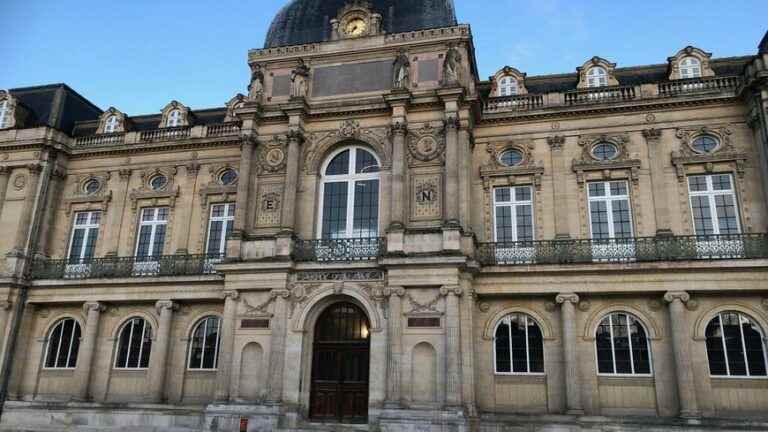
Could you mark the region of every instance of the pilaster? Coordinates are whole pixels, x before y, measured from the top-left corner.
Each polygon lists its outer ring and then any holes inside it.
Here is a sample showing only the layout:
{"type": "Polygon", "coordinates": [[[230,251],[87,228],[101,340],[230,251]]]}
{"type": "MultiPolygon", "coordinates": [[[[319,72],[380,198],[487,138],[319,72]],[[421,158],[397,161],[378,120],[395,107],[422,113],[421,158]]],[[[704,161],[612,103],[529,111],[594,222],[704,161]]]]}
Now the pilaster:
{"type": "Polygon", "coordinates": [[[690,339],[686,316],[685,304],[690,301],[690,295],[682,290],[675,292],[667,292],[664,296],[664,300],[668,303],[670,318],[673,350],[675,362],[677,387],[680,404],[680,416],[684,418],[696,418],[700,416],[696,395],[695,383],[691,366],[692,360],[690,353],[690,339]]]}
{"type": "Polygon", "coordinates": [[[402,395],[401,391],[402,381],[401,373],[402,363],[402,299],[405,294],[405,289],[402,287],[389,287],[384,294],[388,297],[389,311],[389,315],[388,319],[389,327],[389,353],[387,365],[387,395],[386,406],[389,408],[400,408],[402,401],[402,395]]]}
{"type": "Polygon", "coordinates": [[[158,403],[164,400],[165,379],[167,372],[167,368],[173,313],[178,307],[173,301],[165,300],[157,302],[155,306],[160,316],[156,340],[152,348],[149,373],[150,379],[150,397],[152,401],[158,403]]]}
{"type": "Polygon", "coordinates": [[[102,303],[96,302],[88,302],[83,305],[83,310],[86,316],[85,329],[80,347],[77,365],[75,373],[78,385],[77,396],[78,400],[85,401],[89,400],[90,396],[90,385],[92,378],[92,367],[97,343],[99,323],[101,315],[106,309],[102,303]]]}
{"type": "Polygon", "coordinates": [[[576,332],[576,306],[580,300],[578,295],[574,293],[562,293],[556,296],[556,303],[561,305],[562,343],[562,347],[564,360],[566,397],[566,401],[567,413],[577,415],[584,414],[580,393],[580,383],[578,367],[578,356],[576,343],[577,339],[576,332]]]}
{"type": "Polygon", "coordinates": [[[461,364],[460,355],[460,332],[459,325],[460,319],[459,302],[459,298],[463,293],[461,286],[443,286],[439,292],[446,298],[445,328],[446,332],[446,405],[450,408],[457,408],[461,406],[462,402],[461,364]]]}
{"type": "Polygon", "coordinates": [[[239,295],[238,291],[231,290],[223,293],[225,302],[221,328],[220,350],[219,352],[215,399],[218,402],[226,402],[230,400],[231,377],[231,370],[233,366],[234,336],[239,295]]]}
{"type": "Polygon", "coordinates": [[[286,335],[288,324],[288,300],[290,296],[290,291],[286,290],[273,290],[270,294],[275,300],[274,311],[271,324],[272,328],[270,338],[270,342],[269,375],[268,379],[267,400],[270,403],[276,404],[282,401],[284,363],[286,344],[286,335]]]}

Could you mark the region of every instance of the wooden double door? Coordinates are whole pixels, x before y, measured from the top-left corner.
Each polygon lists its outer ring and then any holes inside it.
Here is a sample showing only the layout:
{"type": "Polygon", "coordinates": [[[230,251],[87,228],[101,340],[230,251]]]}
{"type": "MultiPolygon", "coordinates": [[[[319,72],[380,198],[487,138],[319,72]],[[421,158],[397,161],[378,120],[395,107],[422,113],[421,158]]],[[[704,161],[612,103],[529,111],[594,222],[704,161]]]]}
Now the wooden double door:
{"type": "Polygon", "coordinates": [[[370,343],[369,332],[369,322],[360,308],[351,303],[335,303],[322,313],[315,327],[313,350],[312,379],[310,397],[310,416],[313,421],[347,423],[366,423],[368,410],[369,372],[370,343]]]}

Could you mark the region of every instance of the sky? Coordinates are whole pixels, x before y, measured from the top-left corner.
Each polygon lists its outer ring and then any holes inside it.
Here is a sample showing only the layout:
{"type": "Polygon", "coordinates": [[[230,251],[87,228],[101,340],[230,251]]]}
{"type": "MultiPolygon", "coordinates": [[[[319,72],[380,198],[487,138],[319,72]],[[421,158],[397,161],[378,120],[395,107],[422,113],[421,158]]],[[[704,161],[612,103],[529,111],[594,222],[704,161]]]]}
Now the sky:
{"type": "MultiPolygon", "coordinates": [[[[0,0],[0,89],[64,82],[104,110],[113,106],[130,115],[158,113],[169,101],[176,99],[194,109],[220,107],[238,92],[246,93],[250,72],[247,63],[247,50],[261,47],[272,17],[289,0],[136,0],[120,1],[88,0],[0,0]]],[[[622,66],[664,63],[668,57],[690,44],[722,57],[754,54],[768,27],[768,0],[648,0],[641,2],[594,0],[455,0],[459,22],[471,24],[481,78],[486,79],[507,64],[531,75],[575,72],[575,68],[596,54],[622,66]]]]}

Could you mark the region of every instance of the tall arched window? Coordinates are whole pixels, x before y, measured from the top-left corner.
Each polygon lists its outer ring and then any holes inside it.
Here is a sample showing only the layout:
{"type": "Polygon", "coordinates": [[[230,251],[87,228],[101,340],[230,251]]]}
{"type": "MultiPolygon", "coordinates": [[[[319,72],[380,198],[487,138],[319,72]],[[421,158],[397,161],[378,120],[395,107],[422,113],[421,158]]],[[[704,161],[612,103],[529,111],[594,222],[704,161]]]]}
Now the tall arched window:
{"type": "Polygon", "coordinates": [[[177,127],[181,125],[182,114],[180,109],[174,109],[168,114],[166,127],[177,127]]]}
{"type": "Polygon", "coordinates": [[[510,76],[504,76],[499,81],[499,96],[512,96],[518,94],[518,84],[516,79],[510,76]]]}
{"type": "Polygon", "coordinates": [[[679,65],[680,73],[680,78],[683,79],[700,78],[702,75],[701,65],[700,61],[696,58],[692,57],[686,57],[680,61],[679,65]]]}
{"type": "Polygon", "coordinates": [[[208,316],[199,321],[192,332],[189,353],[188,368],[198,370],[213,370],[217,369],[219,348],[220,344],[220,327],[221,319],[216,316],[208,316]]]}
{"type": "Polygon", "coordinates": [[[768,377],[768,358],[766,354],[765,339],[762,331],[753,319],[741,313],[729,311],[720,313],[710,321],[706,329],[706,338],[707,352],[711,376],[756,377],[768,377]]]}
{"type": "Polygon", "coordinates": [[[81,334],[81,329],[79,323],[75,320],[71,318],[66,318],[61,320],[53,327],[48,336],[47,343],[46,357],[44,363],[45,369],[72,369],[76,367],[79,349],[81,334]]]}
{"type": "Polygon", "coordinates": [[[8,127],[9,121],[9,112],[8,103],[7,99],[0,101],[0,129],[4,129],[4,128],[8,127]]]}
{"type": "Polygon", "coordinates": [[[375,155],[362,146],[350,146],[334,152],[324,166],[322,171],[319,232],[322,239],[357,238],[369,238],[378,237],[380,164],[375,155]]]}
{"type": "Polygon", "coordinates": [[[107,119],[105,123],[104,133],[114,133],[117,131],[118,123],[118,118],[116,115],[112,115],[107,118],[107,119]]]}
{"type": "Polygon", "coordinates": [[[587,87],[592,88],[603,87],[608,85],[608,79],[606,70],[603,67],[597,66],[590,68],[587,74],[587,87]]]}
{"type": "Polygon", "coordinates": [[[522,313],[513,313],[500,320],[495,329],[494,344],[495,373],[500,374],[540,374],[544,372],[543,340],[542,332],[537,322],[531,317],[522,313]]]}
{"type": "Polygon", "coordinates": [[[136,316],[125,323],[119,333],[118,345],[115,363],[115,369],[145,369],[149,367],[149,361],[152,343],[152,329],[149,323],[144,319],[136,316]]]}
{"type": "Polygon", "coordinates": [[[599,374],[612,375],[651,375],[651,358],[650,347],[646,330],[638,319],[628,313],[616,312],[604,317],[596,331],[596,347],[598,370],[599,374]]]}

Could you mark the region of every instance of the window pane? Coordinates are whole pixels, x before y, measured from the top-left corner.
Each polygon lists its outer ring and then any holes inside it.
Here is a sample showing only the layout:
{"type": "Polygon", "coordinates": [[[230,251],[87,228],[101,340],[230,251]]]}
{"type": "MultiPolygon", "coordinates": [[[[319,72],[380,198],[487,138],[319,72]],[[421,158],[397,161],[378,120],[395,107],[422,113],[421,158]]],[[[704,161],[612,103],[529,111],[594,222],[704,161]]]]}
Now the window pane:
{"type": "Polygon", "coordinates": [[[529,317],[528,320],[528,340],[530,364],[530,373],[544,373],[543,337],[540,329],[534,320],[529,317]]]}
{"type": "MultiPolygon", "coordinates": [[[[151,351],[151,328],[146,321],[142,321],[144,325],[145,330],[144,335],[142,342],[142,349],[140,361],[138,368],[148,368],[151,351]]],[[[141,333],[137,336],[141,341],[141,333]]]]}
{"type": "Polygon", "coordinates": [[[501,373],[507,373],[511,372],[510,351],[509,327],[506,323],[502,323],[497,327],[495,336],[496,358],[496,372],[501,373]]]}
{"type": "Polygon", "coordinates": [[[88,230],[88,234],[84,251],[84,258],[88,259],[93,258],[98,235],[98,228],[92,228],[88,230]]]}
{"type": "Polygon", "coordinates": [[[693,192],[707,191],[707,182],[705,176],[693,176],[689,178],[689,191],[693,192]]]}
{"type": "Polygon", "coordinates": [[[720,195],[715,197],[715,201],[719,227],[719,234],[739,234],[739,227],[736,206],[732,195],[720,195]]]}
{"type": "Polygon", "coordinates": [[[66,367],[71,368],[75,368],[77,364],[81,334],[81,330],[79,324],[72,320],[74,327],[73,332],[72,345],[69,351],[69,359],[68,363],[66,367]]]}
{"type": "Polygon", "coordinates": [[[766,360],[763,342],[762,335],[756,324],[745,317],[742,317],[742,326],[746,348],[746,353],[750,376],[766,376],[766,360]]]}
{"type": "Polygon", "coordinates": [[[356,168],[355,172],[359,174],[371,173],[375,173],[380,171],[378,163],[375,157],[370,153],[362,149],[358,149],[356,155],[356,168]]]}
{"type": "Polygon", "coordinates": [[[735,313],[723,313],[721,316],[722,325],[724,333],[725,345],[730,373],[733,376],[743,376],[747,375],[747,371],[744,356],[744,348],[741,335],[739,315],[735,313]]]}
{"type": "Polygon", "coordinates": [[[531,188],[529,187],[518,187],[516,188],[515,189],[515,195],[516,201],[531,201],[532,199],[532,195],[531,188]]]}
{"type": "Polygon", "coordinates": [[[731,179],[730,175],[716,175],[712,177],[712,182],[713,190],[718,191],[728,191],[732,190],[731,179]]]}
{"type": "Polygon", "coordinates": [[[379,191],[379,180],[355,181],[354,213],[352,237],[357,238],[378,237],[378,213],[379,191]]]}
{"type": "Polygon", "coordinates": [[[518,373],[528,373],[527,361],[525,323],[525,317],[521,315],[517,314],[510,317],[511,340],[512,356],[512,371],[518,373]]]}
{"type": "Polygon", "coordinates": [[[514,233],[512,225],[511,207],[507,206],[500,207],[496,207],[496,233],[498,242],[510,242],[514,241],[514,233]]]}
{"type": "Polygon", "coordinates": [[[533,241],[533,228],[532,205],[516,205],[517,219],[517,241],[533,241]]]}
{"type": "Polygon", "coordinates": [[[80,257],[82,252],[83,244],[86,231],[85,229],[74,229],[70,250],[70,260],[74,262],[79,262],[80,257]]]}
{"type": "Polygon", "coordinates": [[[614,373],[613,360],[613,354],[611,345],[610,328],[610,323],[609,318],[605,318],[598,327],[596,334],[596,345],[598,368],[598,373],[603,373],[610,374],[614,373]]]}
{"type": "Polygon", "coordinates": [[[631,326],[630,326],[632,341],[632,355],[634,363],[634,373],[639,374],[651,374],[650,355],[648,347],[648,342],[644,328],[639,323],[636,319],[631,319],[631,326]]]}
{"type": "Polygon", "coordinates": [[[323,209],[322,238],[341,238],[345,237],[346,230],[347,210],[347,197],[348,191],[346,182],[337,182],[333,183],[326,183],[324,186],[323,209]]]}
{"type": "Polygon", "coordinates": [[[349,163],[350,151],[346,150],[341,153],[334,157],[334,158],[329,164],[326,170],[326,175],[341,175],[349,173],[349,163]]]}
{"type": "Polygon", "coordinates": [[[154,243],[152,253],[153,256],[158,256],[162,255],[163,251],[165,235],[166,231],[166,225],[157,225],[155,228],[156,232],[155,233],[154,243]]]}
{"type": "Polygon", "coordinates": [[[152,227],[150,226],[141,226],[139,233],[139,238],[136,256],[139,257],[145,257],[149,255],[149,251],[151,235],[152,227]]]}
{"type": "Polygon", "coordinates": [[[695,231],[697,235],[709,235],[714,233],[712,219],[708,197],[702,196],[691,196],[691,202],[694,220],[695,231]]]}
{"type": "Polygon", "coordinates": [[[589,186],[589,196],[592,197],[600,197],[605,196],[605,184],[603,183],[589,183],[588,188],[589,186]]]}
{"type": "Polygon", "coordinates": [[[632,237],[632,231],[630,211],[628,200],[617,200],[612,202],[614,229],[615,238],[628,238],[632,237]]]}
{"type": "Polygon", "coordinates": [[[511,189],[509,188],[496,188],[495,191],[495,198],[497,202],[507,202],[511,201],[511,189]]]}
{"type": "Polygon", "coordinates": [[[211,221],[210,223],[208,245],[208,254],[219,254],[221,246],[222,236],[223,221],[211,221]]]}
{"type": "Polygon", "coordinates": [[[211,369],[216,368],[216,361],[218,345],[219,323],[219,319],[212,317],[207,319],[206,334],[202,367],[206,369],[211,369]]]}
{"type": "Polygon", "coordinates": [[[706,343],[710,374],[716,376],[722,376],[727,375],[726,361],[723,346],[722,334],[720,324],[720,317],[718,316],[709,322],[706,331],[706,343]]]}
{"type": "Polygon", "coordinates": [[[50,368],[56,367],[56,358],[59,351],[60,344],[60,340],[62,336],[63,327],[62,323],[58,323],[50,334],[48,344],[48,348],[46,362],[45,367],[50,368]]]}
{"type": "Polygon", "coordinates": [[[612,196],[626,196],[627,194],[627,184],[624,182],[614,182],[610,183],[610,191],[612,196]]]}
{"type": "Polygon", "coordinates": [[[607,203],[603,201],[594,201],[590,203],[591,220],[592,228],[592,237],[595,239],[605,239],[610,238],[607,207],[607,203]]]}
{"type": "Polygon", "coordinates": [[[614,352],[617,374],[633,374],[631,359],[627,321],[628,317],[623,314],[613,314],[613,332],[614,352]]]}

